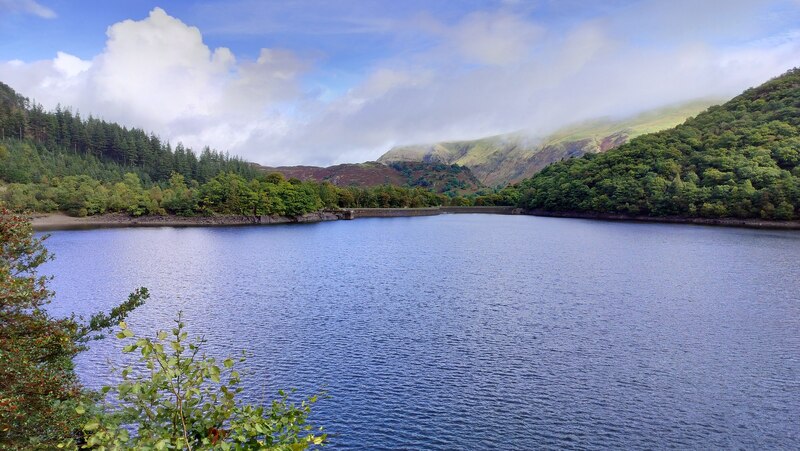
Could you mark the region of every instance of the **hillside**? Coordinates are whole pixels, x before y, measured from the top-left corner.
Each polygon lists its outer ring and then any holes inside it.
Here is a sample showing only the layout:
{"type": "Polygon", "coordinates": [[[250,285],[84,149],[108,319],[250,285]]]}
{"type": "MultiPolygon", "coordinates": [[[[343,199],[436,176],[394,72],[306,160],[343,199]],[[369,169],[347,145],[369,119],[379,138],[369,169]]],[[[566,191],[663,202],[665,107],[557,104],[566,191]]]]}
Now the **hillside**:
{"type": "Polygon", "coordinates": [[[0,137],[4,144],[0,150],[0,179],[9,182],[28,182],[60,176],[77,175],[89,175],[104,181],[120,181],[125,172],[135,173],[145,182],[166,182],[174,172],[183,175],[187,181],[206,182],[221,172],[233,172],[249,178],[256,176],[250,165],[239,158],[206,148],[198,154],[179,143],[175,146],[139,128],[128,128],[116,123],[104,121],[90,116],[86,119],[66,108],[59,107],[54,111],[45,111],[42,106],[31,101],[0,81],[0,137]]]}
{"type": "MultiPolygon", "coordinates": [[[[470,201],[431,192],[424,183],[414,184],[410,174],[378,164],[348,166],[373,166],[367,173],[374,174],[378,168],[391,178],[381,177],[374,187],[340,187],[311,180],[304,182],[265,174],[241,159],[205,148],[199,155],[179,144],[174,147],[151,133],[94,118],[83,119],[68,108],[47,111],[0,82],[0,206],[16,211],[44,213],[59,211],[75,216],[114,214],[160,216],[164,215],[197,216],[231,215],[256,217],[277,216],[293,218],[325,208],[431,207],[453,202],[461,205],[470,201]],[[386,182],[409,186],[388,186],[386,182]]],[[[432,178],[422,178],[432,186],[453,187],[452,183],[438,183],[469,174],[459,168],[442,167],[432,178]]]]}
{"type": "Polygon", "coordinates": [[[800,70],[795,69],[756,88],[750,89],[723,105],[713,107],[680,125],[671,129],[641,136],[615,150],[600,154],[591,154],[551,165],[521,185],[522,204],[525,208],[572,212],[620,213],[629,215],[785,219],[796,219],[800,205],[800,70]]]}
{"type": "Polygon", "coordinates": [[[661,109],[623,120],[599,120],[564,129],[543,139],[536,139],[521,133],[501,135],[470,141],[443,142],[438,144],[396,147],[381,156],[378,161],[388,164],[398,162],[418,161],[468,166],[479,181],[488,186],[500,186],[520,181],[531,176],[553,162],[589,153],[603,152],[616,147],[639,135],[669,128],[702,111],[712,103],[711,101],[698,101],[673,107],[661,109]]]}
{"type": "Polygon", "coordinates": [[[368,187],[386,184],[400,186],[426,188],[438,193],[446,193],[454,195],[477,192],[483,186],[466,167],[436,163],[404,162],[388,165],[376,162],[367,162],[359,164],[342,164],[328,167],[300,166],[269,167],[256,165],[255,167],[265,173],[280,173],[287,178],[295,178],[305,181],[327,181],[335,185],[343,187],[351,186],[368,187]]]}

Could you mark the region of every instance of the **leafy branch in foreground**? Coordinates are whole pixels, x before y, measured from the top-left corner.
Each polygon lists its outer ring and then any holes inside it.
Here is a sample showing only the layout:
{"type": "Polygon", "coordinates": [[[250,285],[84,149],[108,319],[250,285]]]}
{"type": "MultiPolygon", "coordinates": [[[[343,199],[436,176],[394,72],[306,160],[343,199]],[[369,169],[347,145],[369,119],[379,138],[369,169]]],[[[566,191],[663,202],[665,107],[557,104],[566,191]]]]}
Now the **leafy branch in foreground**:
{"type": "Polygon", "coordinates": [[[98,334],[123,320],[131,310],[144,302],[148,295],[145,289],[136,290],[125,303],[106,314],[94,315],[87,325],[77,318],[52,318],[45,309],[54,294],[47,287],[49,278],[38,274],[38,267],[53,258],[42,243],[43,239],[35,237],[30,223],[24,216],[14,214],[0,205],[0,363],[0,449],[50,449],[58,442],[73,434],[80,420],[73,407],[87,395],[81,389],[74,370],[73,357],[86,348],[84,344],[98,334]]]}
{"type": "Polygon", "coordinates": [[[60,446],[70,448],[151,449],[223,450],[268,449],[302,450],[325,443],[326,435],[308,423],[308,417],[318,395],[296,404],[290,401],[287,393],[279,392],[280,397],[267,406],[240,405],[234,398],[241,392],[240,375],[234,368],[235,361],[228,357],[219,366],[214,358],[206,356],[201,350],[202,340],[191,342],[179,316],[171,333],[159,331],[155,339],[137,338],[124,322],[120,323],[118,338],[129,342],[122,352],[140,354],[139,361],[147,371],[135,372],[130,366],[122,370],[122,382],[115,387],[103,387],[103,393],[116,395],[116,401],[109,400],[104,407],[78,405],[76,412],[91,418],[83,427],[85,443],[67,442],[60,446]]]}
{"type": "Polygon", "coordinates": [[[127,315],[136,308],[142,305],[149,297],[149,292],[146,288],[142,287],[137,289],[129,295],[128,300],[113,308],[109,314],[103,312],[92,315],[87,323],[80,324],[75,333],[76,340],[80,342],[85,342],[104,338],[103,331],[108,330],[123,322],[127,315]]]}

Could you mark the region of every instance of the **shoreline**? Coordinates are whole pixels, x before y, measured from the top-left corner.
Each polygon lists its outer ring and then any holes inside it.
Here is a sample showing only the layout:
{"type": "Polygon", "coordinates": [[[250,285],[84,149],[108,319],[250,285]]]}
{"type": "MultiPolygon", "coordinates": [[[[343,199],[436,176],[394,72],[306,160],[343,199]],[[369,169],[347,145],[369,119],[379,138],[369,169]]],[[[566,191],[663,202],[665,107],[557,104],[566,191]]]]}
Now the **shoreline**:
{"type": "Polygon", "coordinates": [[[312,223],[363,218],[408,217],[431,216],[445,214],[482,214],[525,215],[542,217],[565,218],[611,221],[677,224],[730,227],[772,230],[800,230],[800,220],[784,221],[758,219],[714,218],[657,217],[577,212],[557,212],[537,210],[523,210],[512,207],[428,207],[424,208],[359,208],[314,212],[297,217],[275,216],[248,216],[228,215],[183,217],[174,215],[133,217],[119,213],[113,213],[83,217],[72,217],[62,213],[34,214],[30,216],[34,230],[39,231],[71,230],[134,227],[208,227],[312,223]]]}
{"type": "Polygon", "coordinates": [[[301,223],[312,223],[342,219],[337,213],[321,211],[307,214],[297,217],[275,216],[246,216],[232,215],[198,216],[187,217],[174,215],[133,217],[119,213],[111,213],[99,215],[82,217],[74,217],[61,213],[34,214],[30,216],[34,231],[74,230],[106,228],[143,227],[206,227],[260,225],[301,223]]]}
{"type": "Polygon", "coordinates": [[[693,218],[669,216],[665,217],[637,216],[621,214],[574,212],[558,212],[538,210],[526,210],[522,214],[541,217],[564,218],[611,221],[632,222],[660,223],[730,227],[773,230],[800,230],[800,220],[770,220],[754,218],[693,218]]]}
{"type": "Polygon", "coordinates": [[[521,210],[510,207],[424,207],[422,208],[359,208],[336,210],[326,210],[305,214],[297,217],[277,216],[248,216],[232,215],[194,216],[186,217],[173,215],[132,217],[121,213],[111,213],[82,217],[72,217],[61,212],[51,213],[34,213],[29,216],[35,231],[76,230],[106,228],[143,227],[207,227],[315,223],[319,222],[363,218],[408,217],[429,216],[453,213],[518,214],[521,210]]]}

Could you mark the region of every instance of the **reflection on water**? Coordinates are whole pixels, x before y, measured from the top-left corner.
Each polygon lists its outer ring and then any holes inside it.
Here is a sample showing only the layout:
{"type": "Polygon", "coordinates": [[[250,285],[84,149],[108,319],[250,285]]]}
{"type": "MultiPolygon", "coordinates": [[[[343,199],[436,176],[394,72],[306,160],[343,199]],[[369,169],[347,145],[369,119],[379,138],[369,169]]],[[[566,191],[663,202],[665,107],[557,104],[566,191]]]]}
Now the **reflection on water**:
{"type": "MultiPolygon", "coordinates": [[[[194,332],[204,335],[215,355],[250,351],[246,382],[250,399],[266,399],[280,388],[295,387],[307,395],[324,388],[333,396],[319,404],[315,417],[334,435],[332,447],[340,449],[528,449],[532,447],[621,448],[799,448],[800,439],[800,233],[492,215],[445,215],[415,218],[368,219],[296,226],[117,229],[54,232],[47,245],[58,258],[45,269],[55,276],[55,313],[88,313],[109,308],[138,286],[148,286],[153,296],[128,322],[140,333],[167,327],[180,309],[194,332]]],[[[109,338],[80,357],[79,372],[86,385],[97,386],[113,380],[107,361],[119,361],[118,343],[109,338]]]]}

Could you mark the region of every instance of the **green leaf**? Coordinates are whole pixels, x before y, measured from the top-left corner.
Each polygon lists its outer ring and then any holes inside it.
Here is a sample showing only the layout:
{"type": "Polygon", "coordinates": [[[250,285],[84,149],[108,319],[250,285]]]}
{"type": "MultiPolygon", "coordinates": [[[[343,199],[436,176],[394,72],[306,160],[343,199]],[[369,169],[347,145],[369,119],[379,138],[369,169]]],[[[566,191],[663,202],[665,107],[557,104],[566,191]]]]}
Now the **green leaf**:
{"type": "Polygon", "coordinates": [[[85,409],[83,405],[78,405],[75,409],[76,413],[80,414],[81,415],[85,413],[85,409]]]}
{"type": "Polygon", "coordinates": [[[217,366],[212,366],[209,371],[210,371],[210,379],[214,382],[219,383],[220,381],[220,370],[217,366]]]}
{"type": "Polygon", "coordinates": [[[232,359],[230,358],[228,358],[224,360],[223,364],[225,368],[229,368],[233,367],[234,363],[232,359]]]}
{"type": "Polygon", "coordinates": [[[83,429],[87,431],[93,431],[99,428],[99,423],[96,421],[91,421],[85,425],[83,429]]]}

